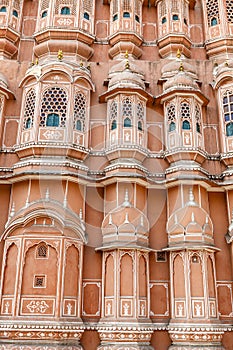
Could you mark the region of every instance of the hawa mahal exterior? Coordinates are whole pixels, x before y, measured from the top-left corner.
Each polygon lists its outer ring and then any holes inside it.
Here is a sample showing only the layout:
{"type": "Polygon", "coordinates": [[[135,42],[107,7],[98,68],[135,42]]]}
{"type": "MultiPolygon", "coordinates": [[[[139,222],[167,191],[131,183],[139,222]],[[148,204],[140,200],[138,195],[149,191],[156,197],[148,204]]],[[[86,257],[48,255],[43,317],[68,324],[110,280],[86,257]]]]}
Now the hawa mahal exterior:
{"type": "Polygon", "coordinates": [[[0,350],[167,350],[214,350],[233,349],[233,297],[232,293],[233,219],[233,2],[227,0],[0,0],[0,227],[0,350]]]}

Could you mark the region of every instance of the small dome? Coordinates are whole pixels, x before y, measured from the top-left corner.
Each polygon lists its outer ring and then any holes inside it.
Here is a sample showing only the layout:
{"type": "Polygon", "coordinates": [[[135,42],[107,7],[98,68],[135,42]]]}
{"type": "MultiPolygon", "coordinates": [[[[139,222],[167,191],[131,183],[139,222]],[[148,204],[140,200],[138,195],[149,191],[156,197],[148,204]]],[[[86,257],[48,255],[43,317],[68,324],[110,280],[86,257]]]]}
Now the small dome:
{"type": "Polygon", "coordinates": [[[187,74],[183,71],[179,71],[176,75],[170,78],[165,82],[163,86],[164,90],[165,91],[173,89],[175,90],[180,89],[184,89],[199,90],[199,88],[197,84],[193,79],[192,77],[187,74]]]}
{"type": "Polygon", "coordinates": [[[167,231],[169,235],[170,242],[176,243],[184,240],[185,235],[185,242],[192,242],[196,241],[206,243],[213,243],[213,225],[208,213],[204,209],[199,207],[193,200],[189,200],[183,208],[179,209],[172,214],[169,218],[167,224],[167,231]]]}
{"type": "Polygon", "coordinates": [[[149,225],[149,221],[143,212],[136,208],[130,205],[130,204],[126,199],[123,204],[106,215],[103,221],[102,226],[103,242],[105,246],[111,244],[118,245],[127,244],[127,246],[131,244],[144,246],[148,246],[149,225]]]}
{"type": "Polygon", "coordinates": [[[141,89],[145,90],[145,86],[144,75],[138,67],[137,65],[127,59],[124,59],[119,63],[115,65],[110,69],[108,77],[109,79],[109,83],[108,90],[111,90],[117,88],[122,88],[141,89]]]}
{"type": "Polygon", "coordinates": [[[168,78],[173,76],[176,75],[180,68],[182,62],[183,70],[186,72],[192,76],[197,79],[197,73],[194,65],[192,65],[189,63],[185,61],[178,59],[174,60],[173,58],[173,60],[166,64],[165,64],[161,70],[162,76],[162,78],[168,78]]]}

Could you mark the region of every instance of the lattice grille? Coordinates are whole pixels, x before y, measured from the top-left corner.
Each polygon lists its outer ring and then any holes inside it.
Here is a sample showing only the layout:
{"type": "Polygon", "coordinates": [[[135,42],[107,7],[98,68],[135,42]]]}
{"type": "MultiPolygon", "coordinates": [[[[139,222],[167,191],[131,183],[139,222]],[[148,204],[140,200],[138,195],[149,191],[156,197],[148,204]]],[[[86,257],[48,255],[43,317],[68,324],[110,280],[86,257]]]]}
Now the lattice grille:
{"type": "Polygon", "coordinates": [[[117,102],[113,101],[110,106],[110,117],[111,121],[113,119],[117,119],[118,107],[117,102]]]}
{"type": "Polygon", "coordinates": [[[119,9],[119,0],[113,0],[113,14],[114,14],[118,13],[119,9]]]}
{"type": "Polygon", "coordinates": [[[87,11],[88,13],[92,13],[93,11],[93,0],[83,0],[83,11],[87,11]]]}
{"type": "Polygon", "coordinates": [[[141,11],[140,12],[141,5],[140,7],[141,3],[140,0],[135,0],[135,13],[138,15],[140,15],[141,11]]]}
{"type": "Polygon", "coordinates": [[[16,10],[20,10],[20,0],[14,0],[13,5],[13,6],[16,10]]]}
{"type": "Polygon", "coordinates": [[[130,10],[131,12],[131,0],[123,0],[123,11],[129,12],[130,10]]]}
{"type": "Polygon", "coordinates": [[[31,127],[32,125],[33,127],[35,108],[36,94],[34,89],[32,90],[31,90],[27,93],[25,106],[24,115],[24,124],[23,128],[26,129],[31,127]]]}
{"type": "Polygon", "coordinates": [[[48,89],[43,93],[43,97],[41,107],[41,109],[40,126],[45,127],[46,125],[46,121],[47,115],[52,113],[56,113],[60,116],[59,122],[59,126],[61,127],[65,127],[66,120],[67,100],[67,96],[66,91],[61,88],[57,87],[53,87],[48,89]]]}
{"type": "Polygon", "coordinates": [[[75,16],[76,14],[77,0],[56,0],[55,7],[55,14],[59,14],[60,12],[61,5],[63,5],[69,7],[71,11],[70,12],[71,14],[75,16]]]}
{"type": "Polygon", "coordinates": [[[233,23],[233,4],[232,0],[226,0],[226,5],[227,15],[227,19],[229,23],[233,23]]]}
{"type": "Polygon", "coordinates": [[[35,276],[34,279],[34,287],[45,287],[45,277],[44,275],[42,276],[35,276]]]}
{"type": "Polygon", "coordinates": [[[41,3],[41,11],[42,11],[49,8],[49,0],[43,0],[41,3]]]}
{"type": "Polygon", "coordinates": [[[85,126],[86,110],[87,106],[86,105],[86,97],[80,92],[78,92],[75,96],[74,115],[74,129],[77,129],[81,131],[85,131],[85,126]]]}
{"type": "Polygon", "coordinates": [[[179,11],[179,5],[177,0],[172,0],[172,4],[171,8],[172,12],[176,12],[179,11]]]}
{"type": "Polygon", "coordinates": [[[207,8],[207,12],[208,22],[209,26],[211,26],[211,20],[213,20],[213,18],[217,18],[216,19],[219,24],[219,11],[218,0],[207,0],[206,3],[207,8]]]}
{"type": "Polygon", "coordinates": [[[140,101],[137,105],[136,112],[137,117],[139,120],[143,120],[144,118],[144,108],[142,103],[140,101]]]}
{"type": "Polygon", "coordinates": [[[191,115],[190,117],[190,105],[186,102],[182,102],[180,106],[180,113],[181,119],[190,119],[191,115]]]}
{"type": "Polygon", "coordinates": [[[132,116],[132,104],[129,98],[126,98],[123,102],[123,106],[122,113],[123,111],[123,116],[132,116]]]}
{"type": "Polygon", "coordinates": [[[36,257],[39,258],[47,258],[48,250],[48,248],[46,244],[40,244],[37,248],[36,257]]]}
{"type": "Polygon", "coordinates": [[[176,116],[175,115],[175,106],[174,104],[170,104],[169,106],[168,104],[167,111],[167,116],[168,122],[174,121],[176,116]]]}
{"type": "Polygon", "coordinates": [[[160,17],[162,17],[166,15],[167,13],[166,1],[164,0],[161,2],[160,9],[160,17]]]}
{"type": "Polygon", "coordinates": [[[201,110],[199,105],[196,105],[195,108],[195,114],[196,130],[197,132],[201,133],[201,110]]]}

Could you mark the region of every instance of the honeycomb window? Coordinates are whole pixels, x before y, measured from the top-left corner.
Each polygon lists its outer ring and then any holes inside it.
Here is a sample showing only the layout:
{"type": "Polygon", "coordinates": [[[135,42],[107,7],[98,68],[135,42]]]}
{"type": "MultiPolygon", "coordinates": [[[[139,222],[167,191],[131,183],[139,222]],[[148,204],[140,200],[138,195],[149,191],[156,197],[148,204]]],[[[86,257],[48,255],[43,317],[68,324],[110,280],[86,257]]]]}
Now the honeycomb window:
{"type": "Polygon", "coordinates": [[[46,286],[46,275],[35,275],[34,278],[33,287],[36,288],[45,288],[46,286]]]}

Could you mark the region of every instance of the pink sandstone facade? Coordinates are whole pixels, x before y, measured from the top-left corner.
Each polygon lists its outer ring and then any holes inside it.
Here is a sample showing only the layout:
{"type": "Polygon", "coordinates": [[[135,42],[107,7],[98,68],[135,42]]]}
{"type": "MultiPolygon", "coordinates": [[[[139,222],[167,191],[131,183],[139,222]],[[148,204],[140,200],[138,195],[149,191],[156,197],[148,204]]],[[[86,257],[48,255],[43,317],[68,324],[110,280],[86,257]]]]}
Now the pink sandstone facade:
{"type": "Polygon", "coordinates": [[[0,233],[0,350],[7,350],[166,350],[208,350],[233,349],[233,214],[233,2],[229,0],[0,0],[0,233]]]}

